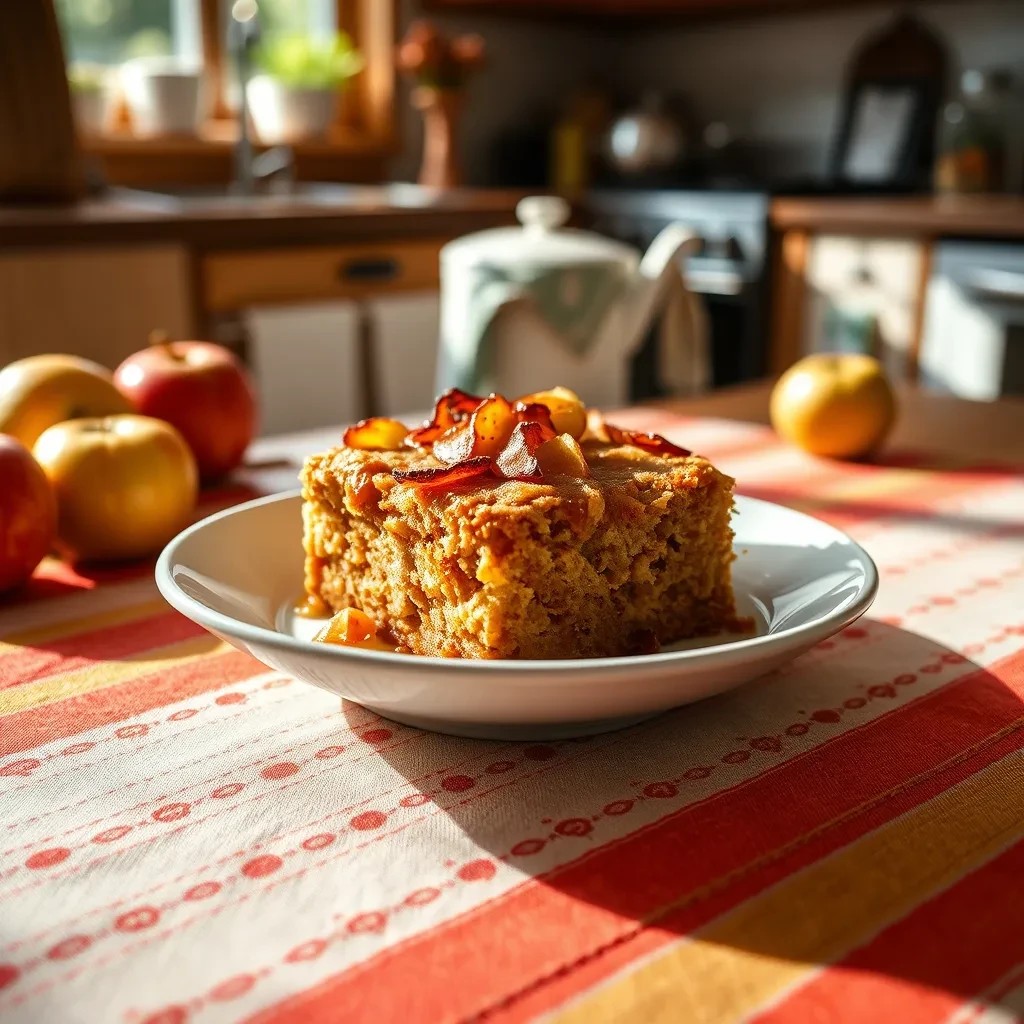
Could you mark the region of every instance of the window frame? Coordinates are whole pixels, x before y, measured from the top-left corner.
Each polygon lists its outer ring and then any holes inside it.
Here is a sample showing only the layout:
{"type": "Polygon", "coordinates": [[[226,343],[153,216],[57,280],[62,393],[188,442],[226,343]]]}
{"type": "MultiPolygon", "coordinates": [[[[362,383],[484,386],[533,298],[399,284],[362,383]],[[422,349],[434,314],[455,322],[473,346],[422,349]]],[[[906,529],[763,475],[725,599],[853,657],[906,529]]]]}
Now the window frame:
{"type": "MultiPolygon", "coordinates": [[[[396,0],[336,0],[338,30],[347,32],[366,60],[365,68],[351,81],[342,96],[335,122],[324,139],[292,142],[298,179],[369,181],[382,180],[387,160],[397,153],[399,146],[395,113],[395,66],[396,0]]],[[[225,69],[228,59],[220,14],[220,0],[197,0],[203,66],[210,92],[210,109],[197,137],[143,137],[132,135],[124,105],[114,112],[114,130],[81,138],[83,152],[100,163],[105,178],[113,184],[132,186],[217,183],[230,180],[237,125],[225,97],[225,69]]]]}

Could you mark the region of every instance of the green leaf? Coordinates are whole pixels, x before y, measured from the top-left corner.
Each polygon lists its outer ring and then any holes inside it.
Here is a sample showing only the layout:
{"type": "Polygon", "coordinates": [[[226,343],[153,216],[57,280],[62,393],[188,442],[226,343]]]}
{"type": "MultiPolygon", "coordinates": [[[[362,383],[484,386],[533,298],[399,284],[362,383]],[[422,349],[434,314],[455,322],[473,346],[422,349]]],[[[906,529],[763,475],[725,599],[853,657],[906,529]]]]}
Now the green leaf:
{"type": "Polygon", "coordinates": [[[301,34],[276,35],[266,38],[257,52],[257,63],[265,73],[286,85],[301,88],[332,88],[340,86],[360,71],[365,64],[346,33],[337,33],[330,41],[317,40],[301,34]]]}

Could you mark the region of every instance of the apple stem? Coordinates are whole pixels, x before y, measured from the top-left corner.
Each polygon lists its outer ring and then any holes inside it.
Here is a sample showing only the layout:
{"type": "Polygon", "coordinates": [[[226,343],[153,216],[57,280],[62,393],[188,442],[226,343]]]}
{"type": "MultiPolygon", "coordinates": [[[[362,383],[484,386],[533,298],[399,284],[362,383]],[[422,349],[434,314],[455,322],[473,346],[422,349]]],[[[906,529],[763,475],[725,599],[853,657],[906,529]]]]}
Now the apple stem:
{"type": "Polygon", "coordinates": [[[150,332],[148,342],[150,347],[160,347],[164,348],[168,356],[179,361],[183,358],[180,353],[176,351],[168,333],[162,329],[155,329],[150,332]]]}

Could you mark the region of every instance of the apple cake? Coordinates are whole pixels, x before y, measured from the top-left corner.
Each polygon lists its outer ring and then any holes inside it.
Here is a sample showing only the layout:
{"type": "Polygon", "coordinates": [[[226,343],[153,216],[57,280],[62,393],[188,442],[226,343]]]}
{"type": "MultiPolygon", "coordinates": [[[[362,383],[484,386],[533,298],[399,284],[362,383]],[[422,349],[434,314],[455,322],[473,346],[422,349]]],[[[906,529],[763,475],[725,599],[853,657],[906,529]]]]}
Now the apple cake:
{"type": "Polygon", "coordinates": [[[310,601],[335,613],[358,608],[376,625],[377,637],[360,632],[357,640],[383,640],[401,652],[444,657],[538,659],[626,655],[656,650],[658,645],[738,627],[731,583],[733,481],[702,458],[651,434],[639,434],[587,419],[582,403],[564,388],[511,403],[498,395],[483,399],[454,391],[440,397],[433,420],[412,432],[394,420],[370,419],[346,431],[343,445],[307,458],[302,473],[306,592],[310,601]]]}

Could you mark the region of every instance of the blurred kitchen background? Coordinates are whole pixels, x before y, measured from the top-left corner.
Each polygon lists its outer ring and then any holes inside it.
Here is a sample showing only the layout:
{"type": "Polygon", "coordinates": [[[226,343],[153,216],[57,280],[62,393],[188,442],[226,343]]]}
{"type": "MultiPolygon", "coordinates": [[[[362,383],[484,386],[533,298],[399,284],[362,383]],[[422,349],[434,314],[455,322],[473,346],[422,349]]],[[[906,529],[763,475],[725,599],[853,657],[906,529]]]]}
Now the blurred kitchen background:
{"type": "Polygon", "coordinates": [[[615,403],[718,388],[779,373],[808,351],[866,351],[880,356],[892,378],[982,401],[1024,392],[1024,8],[1020,0],[958,0],[900,5],[837,0],[25,0],[0,5],[0,364],[39,352],[70,351],[114,367],[155,331],[219,341],[242,354],[257,374],[266,433],[424,409],[442,384],[526,390],[558,383],[579,387],[591,402],[615,403]],[[445,250],[452,239],[491,232],[445,250]]]}

